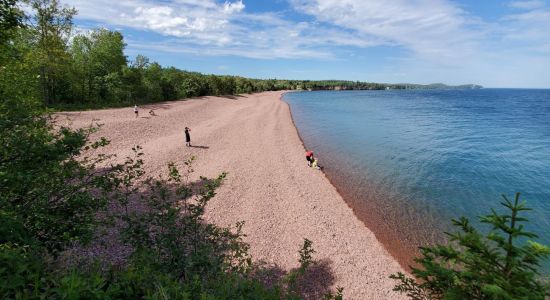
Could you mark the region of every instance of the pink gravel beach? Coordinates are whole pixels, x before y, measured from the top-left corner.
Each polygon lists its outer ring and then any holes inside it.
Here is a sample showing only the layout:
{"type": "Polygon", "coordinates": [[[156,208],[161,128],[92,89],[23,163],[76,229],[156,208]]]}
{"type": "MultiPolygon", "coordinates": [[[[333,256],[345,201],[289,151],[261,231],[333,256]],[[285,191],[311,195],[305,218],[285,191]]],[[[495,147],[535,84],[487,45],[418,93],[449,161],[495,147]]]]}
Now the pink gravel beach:
{"type": "Polygon", "coordinates": [[[115,154],[121,159],[131,154],[133,145],[142,145],[144,154],[145,169],[150,175],[165,174],[169,161],[181,165],[186,157],[197,156],[193,176],[213,177],[225,171],[229,175],[215,197],[207,206],[206,220],[226,227],[245,220],[244,231],[253,259],[275,265],[287,271],[298,266],[298,252],[305,237],[313,242],[314,257],[326,269],[317,278],[333,288],[343,287],[345,299],[398,299],[403,297],[392,291],[395,282],[387,277],[391,274],[404,270],[364,224],[356,216],[322,172],[308,167],[305,158],[305,150],[292,120],[289,107],[281,98],[283,92],[267,92],[258,94],[222,97],[206,97],[140,106],[139,119],[134,116],[133,107],[57,114],[61,123],[70,122],[71,127],[84,127],[93,121],[104,125],[93,137],[104,136],[112,142],[100,152],[115,154]],[[185,147],[185,126],[191,127],[191,147],[185,147]],[[153,107],[156,115],[152,116],[148,113],[153,107]]]}

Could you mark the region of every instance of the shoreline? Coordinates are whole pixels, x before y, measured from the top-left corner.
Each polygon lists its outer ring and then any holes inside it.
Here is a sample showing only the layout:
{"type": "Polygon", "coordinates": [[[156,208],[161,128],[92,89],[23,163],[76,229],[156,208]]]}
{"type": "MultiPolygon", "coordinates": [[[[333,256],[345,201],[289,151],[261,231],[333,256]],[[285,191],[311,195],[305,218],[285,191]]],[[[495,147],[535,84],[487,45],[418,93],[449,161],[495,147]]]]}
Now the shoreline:
{"type": "Polygon", "coordinates": [[[191,181],[201,176],[212,177],[228,171],[228,177],[208,205],[205,220],[223,226],[231,226],[240,221],[246,222],[243,228],[253,260],[287,271],[298,266],[298,252],[305,238],[313,241],[314,259],[318,262],[316,272],[310,279],[321,298],[323,292],[343,287],[345,297],[351,299],[404,299],[404,295],[391,291],[396,283],[387,276],[397,272],[406,272],[375,235],[356,215],[324,173],[307,167],[304,157],[304,145],[292,118],[289,104],[282,99],[283,91],[224,97],[204,97],[142,106],[142,111],[155,106],[158,117],[143,116],[135,118],[130,108],[61,113],[57,116],[71,118],[71,127],[82,127],[90,124],[90,120],[97,119],[104,125],[92,138],[104,136],[113,141],[101,152],[114,153],[121,159],[130,154],[133,145],[142,145],[146,172],[154,176],[163,173],[171,160],[181,167],[184,157],[197,156],[191,181]],[[194,147],[184,147],[183,126],[189,126],[194,147]]]}
{"type": "MultiPolygon", "coordinates": [[[[366,207],[357,204],[357,199],[345,192],[350,187],[341,186],[330,178],[337,175],[331,173],[329,169],[321,172],[329,183],[332,185],[343,200],[353,212],[356,217],[363,223],[366,228],[374,233],[377,239],[391,255],[400,265],[405,271],[410,272],[410,266],[416,263],[412,260],[421,253],[418,252],[418,245],[410,242],[409,243],[405,242],[399,238],[397,233],[384,226],[377,223],[378,222],[384,222],[379,218],[375,218],[378,220],[369,222],[368,220],[373,217],[372,211],[370,214],[366,212],[366,207]]],[[[306,145],[294,120],[294,118],[290,104],[283,99],[286,92],[281,95],[280,100],[286,104],[289,108],[292,123],[301,142],[304,151],[308,151],[306,145]]]]}

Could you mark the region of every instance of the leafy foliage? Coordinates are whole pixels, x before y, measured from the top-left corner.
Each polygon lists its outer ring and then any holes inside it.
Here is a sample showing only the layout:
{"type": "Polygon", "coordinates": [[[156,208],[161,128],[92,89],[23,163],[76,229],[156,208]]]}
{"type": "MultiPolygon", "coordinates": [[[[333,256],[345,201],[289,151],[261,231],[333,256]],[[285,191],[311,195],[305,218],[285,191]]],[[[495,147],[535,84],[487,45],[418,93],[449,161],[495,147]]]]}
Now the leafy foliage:
{"type": "Polygon", "coordinates": [[[45,104],[52,104],[61,99],[63,92],[66,88],[64,78],[68,70],[69,62],[69,56],[67,52],[67,43],[70,36],[73,24],[72,20],[77,11],[73,8],[62,7],[57,0],[32,0],[29,5],[34,9],[35,13],[29,27],[32,31],[34,40],[30,42],[35,46],[31,48],[31,61],[35,63],[38,71],[42,98],[45,104]]]}
{"type": "Polygon", "coordinates": [[[299,261],[300,263],[300,267],[291,271],[284,279],[287,285],[287,289],[288,289],[291,295],[298,295],[297,287],[298,279],[303,276],[309,266],[313,263],[312,254],[315,252],[312,247],[312,243],[309,239],[304,239],[304,243],[301,250],[299,251],[300,257],[299,261]]]}
{"type": "Polygon", "coordinates": [[[422,268],[412,268],[412,273],[416,279],[411,278],[401,273],[392,275],[391,278],[401,281],[394,290],[406,293],[413,299],[544,299],[548,294],[548,285],[540,279],[538,269],[541,261],[550,255],[550,248],[530,240],[537,237],[536,234],[526,231],[522,223],[529,220],[519,216],[522,212],[530,210],[525,203],[519,201],[519,192],[512,201],[503,195],[504,200],[501,204],[510,211],[506,214],[500,214],[493,210],[491,214],[480,218],[481,223],[491,225],[491,231],[485,236],[470,224],[469,220],[463,217],[458,220],[453,220],[453,225],[458,227],[462,231],[449,234],[450,244],[421,248],[422,257],[414,259],[422,268]]]}
{"type": "MultiPolygon", "coordinates": [[[[214,179],[201,178],[196,182],[189,182],[194,156],[184,162],[187,171],[182,174],[174,164],[168,165],[168,179],[144,178],[141,147],[134,147],[135,155],[94,175],[95,192],[84,189],[91,199],[110,199],[110,215],[116,222],[105,222],[103,226],[120,230],[118,243],[125,243],[131,246],[132,252],[124,266],[95,267],[92,260],[83,265],[62,266],[54,258],[59,255],[58,247],[48,247],[52,243],[57,246],[69,244],[57,242],[57,234],[45,235],[26,226],[19,215],[31,213],[18,210],[12,206],[3,207],[0,219],[2,225],[0,233],[0,295],[4,298],[84,298],[99,299],[112,298],[133,299],[137,298],[190,299],[202,298],[213,299],[253,298],[264,299],[299,298],[293,282],[291,287],[281,282],[269,288],[252,276],[252,261],[248,253],[248,245],[242,241],[242,223],[237,223],[234,229],[220,227],[207,223],[202,219],[206,205],[225,178],[225,173],[214,179]]],[[[97,219],[106,220],[104,213],[101,217],[92,214],[90,218],[71,218],[72,214],[78,213],[79,206],[65,207],[66,223],[78,227],[91,228],[97,219]]],[[[300,268],[288,276],[288,282],[297,280],[313,262],[311,243],[307,239],[300,253],[300,268]]],[[[52,221],[60,221],[57,215],[44,215],[39,218],[46,223],[45,230],[58,227],[52,221]]],[[[82,173],[95,170],[94,164],[80,167],[82,173]]],[[[87,232],[73,231],[72,238],[83,237],[87,232]]],[[[36,204],[36,198],[24,199],[31,208],[36,204]]],[[[101,141],[92,146],[103,146],[107,142],[101,141]]],[[[30,186],[39,186],[40,182],[30,182],[30,186]]],[[[325,299],[334,299],[329,293],[325,299]]],[[[341,297],[341,289],[336,296],[341,297]]],[[[81,239],[82,244],[89,241],[81,239]]]]}
{"type": "Polygon", "coordinates": [[[0,153],[0,203],[3,214],[10,217],[10,223],[20,224],[12,228],[23,228],[25,233],[16,233],[21,236],[29,234],[50,250],[59,250],[69,243],[90,235],[92,231],[89,220],[102,205],[101,198],[93,198],[87,190],[96,185],[90,168],[98,161],[90,161],[88,166],[83,165],[75,159],[87,141],[87,137],[91,130],[72,131],[66,128],[54,129],[50,118],[40,112],[32,101],[5,100],[0,103],[0,142],[3,146],[0,153]]]}
{"type": "Polygon", "coordinates": [[[0,0],[0,42],[3,43],[7,41],[11,34],[13,34],[13,30],[20,26],[23,15],[21,11],[16,7],[16,0],[0,0]]]}

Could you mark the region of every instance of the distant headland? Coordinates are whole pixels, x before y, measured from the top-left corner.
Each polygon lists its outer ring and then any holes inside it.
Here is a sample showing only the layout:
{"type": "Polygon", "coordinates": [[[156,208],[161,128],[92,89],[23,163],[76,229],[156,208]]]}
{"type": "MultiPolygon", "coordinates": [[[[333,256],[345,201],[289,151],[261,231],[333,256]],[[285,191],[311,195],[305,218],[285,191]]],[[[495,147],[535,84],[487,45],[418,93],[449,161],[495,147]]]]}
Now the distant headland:
{"type": "Polygon", "coordinates": [[[382,83],[376,83],[356,81],[336,80],[322,80],[320,81],[300,81],[300,84],[296,85],[296,89],[301,90],[307,90],[311,91],[318,90],[389,90],[400,89],[398,90],[407,89],[407,90],[414,89],[480,89],[484,87],[476,84],[450,85],[441,83],[425,84],[397,83],[398,84],[382,83]]]}

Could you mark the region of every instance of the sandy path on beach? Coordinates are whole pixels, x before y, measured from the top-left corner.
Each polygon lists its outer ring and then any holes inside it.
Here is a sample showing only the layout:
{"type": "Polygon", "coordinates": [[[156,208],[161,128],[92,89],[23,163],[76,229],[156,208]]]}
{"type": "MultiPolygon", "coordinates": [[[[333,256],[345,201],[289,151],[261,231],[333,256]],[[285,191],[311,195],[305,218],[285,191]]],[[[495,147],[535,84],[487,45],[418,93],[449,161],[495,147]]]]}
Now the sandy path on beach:
{"type": "Polygon", "coordinates": [[[209,97],[144,106],[140,108],[140,118],[135,118],[132,108],[63,113],[58,114],[61,123],[69,116],[72,127],[87,126],[94,119],[103,124],[97,136],[106,136],[112,143],[102,152],[115,153],[121,158],[131,154],[131,148],[135,145],[141,145],[145,154],[145,170],[152,174],[165,173],[167,162],[181,163],[186,156],[197,155],[194,175],[213,177],[226,170],[229,174],[224,184],[218,191],[218,195],[208,204],[206,219],[222,226],[233,225],[239,221],[245,221],[244,231],[254,260],[265,260],[287,271],[298,266],[298,251],[303,243],[303,238],[310,239],[316,252],[314,258],[320,262],[316,275],[320,285],[339,286],[344,287],[345,299],[395,299],[401,296],[391,291],[395,283],[387,277],[392,273],[403,270],[377,240],[373,233],[359,221],[322,172],[307,167],[304,155],[304,149],[292,121],[288,105],[280,100],[281,92],[266,92],[258,94],[230,97],[209,97]],[[190,126],[193,147],[185,147],[183,130],[185,126],[190,126]],[[154,106],[157,116],[149,116],[148,111],[154,106]]]}

